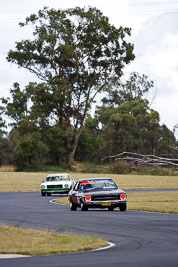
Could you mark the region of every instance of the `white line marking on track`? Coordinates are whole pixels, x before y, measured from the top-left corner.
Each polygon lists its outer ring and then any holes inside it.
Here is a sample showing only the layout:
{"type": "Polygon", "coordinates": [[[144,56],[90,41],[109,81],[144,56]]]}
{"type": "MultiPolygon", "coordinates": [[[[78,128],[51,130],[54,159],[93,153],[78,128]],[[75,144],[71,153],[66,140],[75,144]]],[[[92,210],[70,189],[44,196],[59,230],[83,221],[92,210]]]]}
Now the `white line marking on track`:
{"type": "Polygon", "coordinates": [[[58,199],[53,199],[49,201],[51,204],[62,205],[68,206],[66,205],[68,204],[57,203],[54,201],[58,199]]]}
{"type": "Polygon", "coordinates": [[[27,257],[32,257],[28,255],[14,254],[0,254],[0,259],[16,258],[27,257]]]}
{"type": "MultiPolygon", "coordinates": [[[[90,252],[99,251],[111,248],[115,246],[115,243],[111,242],[107,242],[108,244],[109,245],[101,248],[99,248],[90,250],[82,251],[75,252],[71,252],[72,254],[75,253],[90,252]]],[[[57,203],[54,201],[58,199],[53,199],[49,201],[52,205],[53,204],[60,205],[58,204],[62,205],[66,205],[67,206],[66,204],[57,203]]]]}

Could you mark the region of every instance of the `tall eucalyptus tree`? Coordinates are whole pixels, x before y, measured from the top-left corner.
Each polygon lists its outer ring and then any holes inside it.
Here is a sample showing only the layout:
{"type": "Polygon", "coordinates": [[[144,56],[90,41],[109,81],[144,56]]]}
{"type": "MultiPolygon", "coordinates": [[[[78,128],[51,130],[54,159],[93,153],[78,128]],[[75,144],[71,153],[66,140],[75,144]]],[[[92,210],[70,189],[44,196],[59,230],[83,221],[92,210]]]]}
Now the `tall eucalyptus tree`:
{"type": "Polygon", "coordinates": [[[33,25],[33,38],[16,42],[16,46],[15,50],[10,50],[7,57],[8,61],[28,70],[40,79],[40,87],[37,83],[34,87],[38,96],[35,103],[32,103],[32,110],[34,105],[44,105],[46,114],[54,120],[63,130],[65,134],[65,141],[67,152],[67,161],[73,160],[74,158],[79,139],[82,132],[85,120],[97,95],[105,90],[111,83],[113,87],[115,83],[122,74],[124,66],[134,60],[133,45],[126,41],[126,37],[131,34],[131,29],[121,27],[117,28],[109,23],[109,19],[101,13],[98,9],[89,7],[85,8],[77,7],[72,9],[58,10],[45,8],[37,13],[27,17],[25,23],[19,23],[23,27],[33,25]],[[48,99],[49,105],[46,105],[45,97],[40,97],[41,94],[48,95],[48,99]],[[40,95],[38,95],[38,86],[40,89],[40,95]],[[70,134],[72,130],[72,139],[70,134]]]}

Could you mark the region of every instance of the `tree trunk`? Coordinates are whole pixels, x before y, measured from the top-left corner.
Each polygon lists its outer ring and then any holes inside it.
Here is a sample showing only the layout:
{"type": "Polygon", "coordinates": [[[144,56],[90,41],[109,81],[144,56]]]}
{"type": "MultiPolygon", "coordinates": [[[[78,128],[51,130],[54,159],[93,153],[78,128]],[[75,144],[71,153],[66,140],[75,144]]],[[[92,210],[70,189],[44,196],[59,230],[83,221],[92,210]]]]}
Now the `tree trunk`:
{"type": "Polygon", "coordinates": [[[74,143],[72,151],[71,150],[68,154],[68,158],[67,156],[68,163],[74,160],[75,159],[75,155],[78,144],[79,138],[83,130],[83,127],[81,127],[78,132],[76,131],[74,135],[74,143]]]}

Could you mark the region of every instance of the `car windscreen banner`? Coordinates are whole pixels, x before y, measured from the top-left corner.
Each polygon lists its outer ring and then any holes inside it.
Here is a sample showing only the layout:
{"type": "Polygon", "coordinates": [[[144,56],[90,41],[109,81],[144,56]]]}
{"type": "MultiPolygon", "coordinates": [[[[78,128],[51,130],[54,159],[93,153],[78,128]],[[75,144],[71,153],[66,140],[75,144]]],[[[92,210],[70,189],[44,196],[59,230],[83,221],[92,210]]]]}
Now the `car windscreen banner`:
{"type": "Polygon", "coordinates": [[[114,184],[114,181],[111,179],[106,179],[100,180],[102,179],[97,179],[95,180],[88,180],[82,181],[81,185],[82,184],[100,184],[107,183],[114,184]]]}

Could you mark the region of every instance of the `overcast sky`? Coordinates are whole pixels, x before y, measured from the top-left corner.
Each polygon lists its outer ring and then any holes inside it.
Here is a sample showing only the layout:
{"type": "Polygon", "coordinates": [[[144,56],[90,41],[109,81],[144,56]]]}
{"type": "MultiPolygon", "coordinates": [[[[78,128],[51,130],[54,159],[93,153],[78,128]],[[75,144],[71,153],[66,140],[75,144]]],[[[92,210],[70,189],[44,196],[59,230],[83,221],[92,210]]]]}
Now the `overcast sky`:
{"type": "MultiPolygon", "coordinates": [[[[104,15],[109,17],[110,23],[118,27],[122,26],[132,28],[132,35],[129,39],[129,42],[133,43],[135,48],[134,51],[136,58],[125,70],[126,75],[135,70],[141,74],[146,74],[155,84],[155,89],[147,96],[152,103],[152,107],[160,113],[161,124],[165,123],[171,131],[178,122],[178,31],[178,0],[85,0],[0,0],[0,35],[1,39],[0,46],[0,97],[4,97],[9,96],[9,91],[14,82],[18,82],[22,89],[30,81],[35,81],[36,78],[25,69],[18,69],[15,64],[11,64],[6,61],[7,52],[15,47],[15,42],[29,38],[30,34],[25,28],[20,28],[17,23],[25,21],[23,20],[32,13],[36,13],[39,9],[43,9],[44,6],[59,9],[71,8],[77,6],[83,7],[86,6],[96,7],[102,11],[104,15]]],[[[175,135],[178,136],[178,129],[175,135]]]]}

